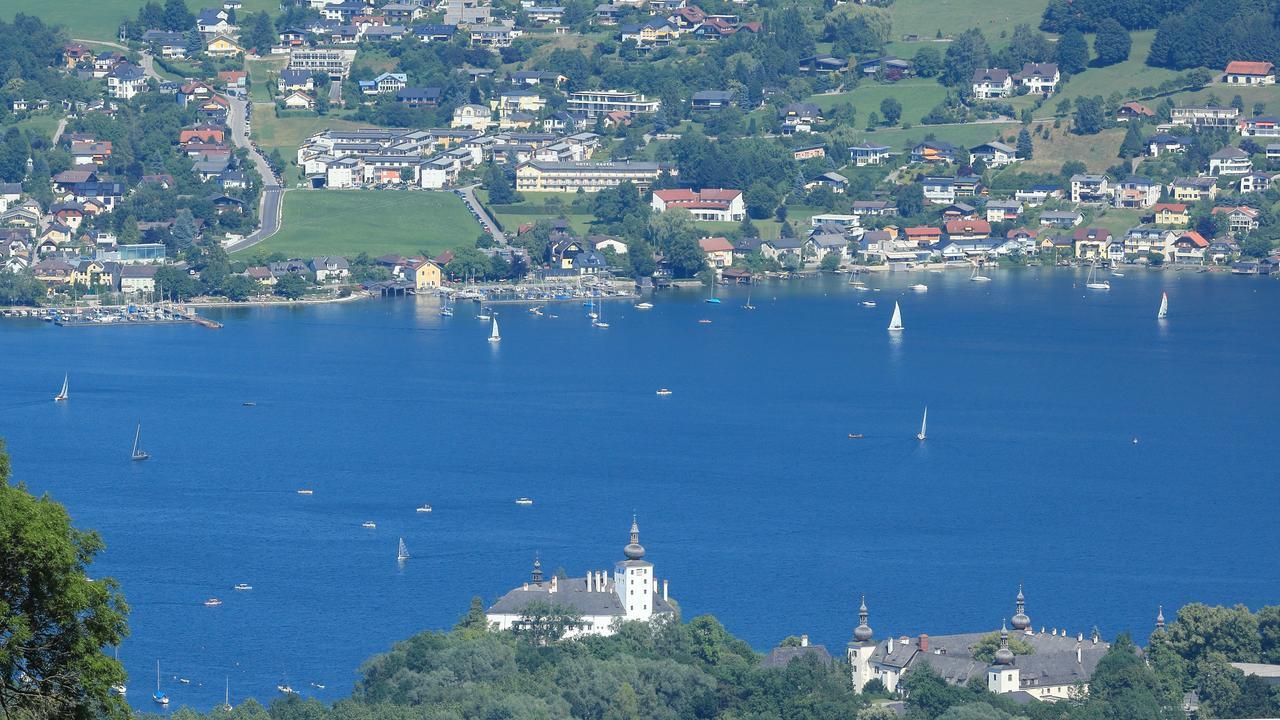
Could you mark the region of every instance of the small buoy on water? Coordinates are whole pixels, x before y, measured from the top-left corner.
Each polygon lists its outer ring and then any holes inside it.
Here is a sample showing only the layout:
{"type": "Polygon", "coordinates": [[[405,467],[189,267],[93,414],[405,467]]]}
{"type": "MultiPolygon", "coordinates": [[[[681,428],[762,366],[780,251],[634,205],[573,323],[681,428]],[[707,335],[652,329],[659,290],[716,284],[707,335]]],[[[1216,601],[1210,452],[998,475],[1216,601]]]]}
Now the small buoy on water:
{"type": "Polygon", "coordinates": [[[1132,439],[1132,443],[1134,444],[1138,444],[1139,442],[1139,438],[1137,437],[1133,437],[1132,439]]]}

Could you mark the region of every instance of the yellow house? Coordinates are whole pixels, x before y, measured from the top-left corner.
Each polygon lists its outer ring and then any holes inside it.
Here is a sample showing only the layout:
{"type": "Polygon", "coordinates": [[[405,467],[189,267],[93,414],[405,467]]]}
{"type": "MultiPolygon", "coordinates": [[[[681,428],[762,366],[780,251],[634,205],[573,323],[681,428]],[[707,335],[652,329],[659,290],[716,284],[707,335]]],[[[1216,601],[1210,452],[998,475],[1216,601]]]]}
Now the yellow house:
{"type": "Polygon", "coordinates": [[[426,290],[438,288],[442,285],[443,275],[441,268],[433,262],[424,260],[414,266],[406,267],[405,272],[406,279],[412,279],[416,290],[426,290]]]}
{"type": "Polygon", "coordinates": [[[225,35],[219,35],[206,44],[206,53],[211,56],[216,57],[232,57],[244,54],[244,49],[233,40],[225,35]]]}
{"type": "Polygon", "coordinates": [[[1189,212],[1185,203],[1160,203],[1155,206],[1155,224],[1160,226],[1181,227],[1186,227],[1190,222],[1189,212]]]}
{"type": "Polygon", "coordinates": [[[1186,203],[1194,203],[1206,198],[1212,199],[1216,197],[1218,189],[1214,177],[1194,177],[1192,178],[1178,178],[1171,185],[1170,189],[1175,200],[1186,203]]]}
{"type": "Polygon", "coordinates": [[[95,285],[104,271],[104,267],[101,262],[94,260],[87,260],[73,265],[68,277],[68,282],[73,283],[78,283],[87,287],[95,285]]]}

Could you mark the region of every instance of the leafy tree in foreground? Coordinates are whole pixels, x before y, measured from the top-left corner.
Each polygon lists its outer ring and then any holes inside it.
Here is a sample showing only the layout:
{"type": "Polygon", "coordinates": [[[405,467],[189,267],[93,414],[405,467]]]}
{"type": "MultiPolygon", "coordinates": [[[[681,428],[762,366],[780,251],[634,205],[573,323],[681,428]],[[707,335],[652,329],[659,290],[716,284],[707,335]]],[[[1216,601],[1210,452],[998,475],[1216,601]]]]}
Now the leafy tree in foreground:
{"type": "Polygon", "coordinates": [[[1062,35],[1058,43],[1058,63],[1061,69],[1067,73],[1074,74],[1081,72],[1087,67],[1089,60],[1089,49],[1084,35],[1077,29],[1073,28],[1062,35]]]}
{"type": "Polygon", "coordinates": [[[897,125],[901,117],[902,111],[902,104],[895,98],[889,97],[882,100],[880,107],[880,111],[883,117],[885,124],[892,126],[897,125]]]}
{"type": "Polygon", "coordinates": [[[1131,40],[1128,31],[1114,19],[1108,19],[1100,23],[1094,41],[1094,48],[1098,64],[1104,66],[1112,65],[1127,60],[1130,54],[1131,40]]]}
{"type": "Polygon", "coordinates": [[[127,606],[114,578],[88,579],[85,571],[105,545],[95,532],[75,529],[64,507],[45,496],[37,499],[21,485],[10,485],[10,461],[0,440],[0,718],[65,718],[128,717],[124,703],[111,695],[110,687],[126,678],[119,663],[102,652],[103,647],[118,645],[127,632],[127,606]]]}
{"type": "Polygon", "coordinates": [[[1034,154],[1034,148],[1031,136],[1027,128],[1023,127],[1018,134],[1016,146],[1017,156],[1022,159],[1032,159],[1034,154]]]}
{"type": "Polygon", "coordinates": [[[280,296],[290,300],[295,300],[301,298],[308,286],[307,282],[300,274],[294,273],[288,273],[278,280],[275,287],[275,293],[280,296]]]}

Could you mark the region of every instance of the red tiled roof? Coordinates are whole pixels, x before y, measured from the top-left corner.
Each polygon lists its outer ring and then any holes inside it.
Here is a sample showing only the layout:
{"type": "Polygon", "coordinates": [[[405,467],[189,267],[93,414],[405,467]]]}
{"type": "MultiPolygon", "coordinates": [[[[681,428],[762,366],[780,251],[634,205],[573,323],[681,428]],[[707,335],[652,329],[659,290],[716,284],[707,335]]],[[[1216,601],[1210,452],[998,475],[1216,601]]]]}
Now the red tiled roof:
{"type": "Polygon", "coordinates": [[[1185,212],[1187,208],[1186,204],[1180,203],[1159,203],[1154,206],[1154,212],[1166,211],[1165,210],[1178,213],[1185,212]]]}
{"type": "Polygon", "coordinates": [[[658,190],[652,193],[666,205],[675,207],[701,209],[726,209],[730,203],[741,195],[741,191],[737,190],[718,188],[708,188],[697,192],[686,189],[658,190]]]}
{"type": "Polygon", "coordinates": [[[1110,231],[1104,228],[1085,227],[1075,230],[1072,237],[1077,241],[1082,240],[1109,241],[1112,235],[1110,231]]]}
{"type": "Polygon", "coordinates": [[[1225,71],[1226,74],[1237,75],[1252,75],[1263,76],[1272,74],[1274,65],[1272,63],[1263,61],[1232,61],[1227,64],[1225,71]]]}
{"type": "Polygon", "coordinates": [[[709,237],[699,239],[699,244],[704,253],[733,251],[733,244],[724,237],[709,237]]]}
{"type": "Polygon", "coordinates": [[[928,226],[906,227],[904,233],[908,238],[921,237],[941,237],[941,230],[935,227],[928,226]]]}
{"type": "Polygon", "coordinates": [[[1198,247],[1207,247],[1210,243],[1202,237],[1197,231],[1189,231],[1179,236],[1178,241],[1185,240],[1183,239],[1190,240],[1192,244],[1198,247]]]}
{"type": "Polygon", "coordinates": [[[945,225],[947,234],[952,235],[990,234],[991,230],[991,224],[984,220],[966,220],[959,219],[955,220],[948,220],[945,225]]]}

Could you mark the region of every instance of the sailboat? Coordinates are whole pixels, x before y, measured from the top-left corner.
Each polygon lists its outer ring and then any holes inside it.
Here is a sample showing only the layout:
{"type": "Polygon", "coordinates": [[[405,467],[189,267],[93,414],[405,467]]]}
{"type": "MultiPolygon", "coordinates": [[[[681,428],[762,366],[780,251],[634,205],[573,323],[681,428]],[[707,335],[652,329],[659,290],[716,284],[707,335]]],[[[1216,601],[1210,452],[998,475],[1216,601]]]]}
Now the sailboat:
{"type": "Polygon", "coordinates": [[[1167,292],[1162,292],[1162,297],[1157,316],[1158,319],[1166,319],[1168,312],[1168,303],[1167,292]]]}
{"type": "Polygon", "coordinates": [[[410,558],[410,554],[408,553],[407,548],[402,538],[399,539],[397,554],[397,561],[402,562],[410,558]]]}
{"type": "Polygon", "coordinates": [[[599,312],[595,313],[595,318],[592,322],[593,327],[604,329],[609,328],[609,323],[605,322],[602,318],[603,305],[599,305],[599,312]]]}
{"type": "Polygon", "coordinates": [[[152,697],[153,701],[157,704],[164,706],[169,705],[169,698],[160,688],[160,664],[158,659],[156,664],[157,674],[156,690],[152,697]]]}
{"type": "Polygon", "coordinates": [[[54,398],[55,402],[64,401],[68,400],[69,379],[69,375],[64,375],[64,382],[59,393],[54,398]]]}
{"type": "Polygon", "coordinates": [[[895,301],[894,311],[887,329],[890,331],[900,331],[904,329],[899,305],[897,301],[895,301]]]}
{"type": "MultiPolygon", "coordinates": [[[[124,698],[127,694],[127,686],[123,683],[119,683],[111,685],[111,691],[124,698]]],[[[116,662],[119,663],[119,649],[117,645],[114,650],[115,658],[116,662]]]]}
{"type": "Polygon", "coordinates": [[[593,299],[589,301],[588,307],[588,311],[587,315],[593,322],[599,318],[599,314],[597,310],[593,299]]]}
{"type": "Polygon", "coordinates": [[[482,321],[491,319],[492,315],[492,309],[482,306],[480,313],[476,318],[482,321]]]}
{"type": "Polygon", "coordinates": [[[496,317],[493,317],[491,321],[491,333],[488,339],[491,343],[499,342],[501,338],[500,336],[498,324],[496,317]]]}
{"type": "Polygon", "coordinates": [[[990,282],[991,278],[979,274],[979,266],[975,263],[973,272],[969,280],[975,282],[990,282]]]}
{"type": "Polygon", "coordinates": [[[133,445],[131,457],[132,461],[140,461],[148,459],[150,457],[148,453],[140,449],[139,445],[140,435],[140,424],[139,422],[135,434],[135,439],[133,445]]]}
{"type": "Polygon", "coordinates": [[[229,703],[229,677],[227,677],[225,682],[224,695],[224,703],[222,707],[224,710],[229,711],[233,710],[233,706],[229,703]]]}
{"type": "Polygon", "coordinates": [[[447,296],[439,311],[439,315],[445,317],[453,317],[454,311],[450,300],[447,296]]]}
{"type": "Polygon", "coordinates": [[[756,308],[751,302],[751,289],[749,288],[748,296],[747,301],[745,305],[743,305],[743,309],[750,310],[755,310],[756,308]]]}
{"type": "Polygon", "coordinates": [[[916,436],[917,440],[924,441],[927,437],[926,433],[927,419],[927,405],[924,410],[920,432],[916,436]]]}
{"type": "Polygon", "coordinates": [[[1109,280],[1097,281],[1095,275],[1096,277],[1097,264],[1095,263],[1091,268],[1089,275],[1087,279],[1086,287],[1090,289],[1099,290],[1110,290],[1109,280]]]}

